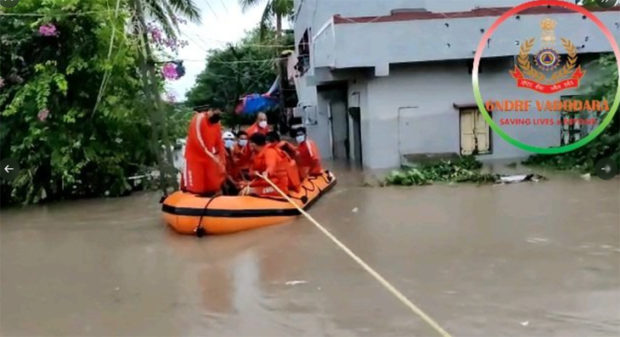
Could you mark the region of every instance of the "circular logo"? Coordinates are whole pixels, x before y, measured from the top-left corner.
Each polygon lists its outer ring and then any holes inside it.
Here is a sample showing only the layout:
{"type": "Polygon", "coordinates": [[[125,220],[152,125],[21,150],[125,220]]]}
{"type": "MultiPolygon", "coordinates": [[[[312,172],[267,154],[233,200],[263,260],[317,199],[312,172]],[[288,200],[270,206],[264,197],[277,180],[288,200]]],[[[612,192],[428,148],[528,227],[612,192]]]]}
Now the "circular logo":
{"type": "Polygon", "coordinates": [[[616,5],[617,1],[618,0],[596,0],[597,5],[603,8],[610,8],[616,5]]]}
{"type": "Polygon", "coordinates": [[[539,51],[535,57],[535,60],[539,68],[544,71],[550,71],[555,69],[559,65],[560,61],[560,57],[558,53],[554,50],[550,48],[546,48],[539,51]]]}
{"type": "Polygon", "coordinates": [[[0,0],[0,6],[8,8],[10,8],[14,7],[18,4],[19,0],[0,0]]]}
{"type": "MultiPolygon", "coordinates": [[[[535,153],[544,154],[557,154],[572,151],[585,145],[590,142],[603,132],[606,127],[611,123],[620,105],[620,77],[618,81],[619,84],[609,111],[599,125],[586,136],[575,142],[567,145],[555,147],[541,147],[525,143],[511,136],[498,125],[493,119],[487,110],[480,91],[479,78],[479,70],[481,58],[484,51],[487,46],[487,42],[500,25],[511,17],[521,12],[532,8],[552,6],[565,8],[575,12],[580,13],[590,19],[598,27],[609,42],[614,53],[618,67],[620,68],[620,50],[614,36],[602,21],[585,8],[565,1],[551,0],[538,0],[524,3],[511,9],[506,12],[492,24],[482,37],[476,51],[473,64],[472,77],[472,82],[475,99],[480,112],[493,131],[499,135],[503,140],[516,147],[523,150],[535,153]]],[[[548,54],[544,61],[551,60],[550,54],[548,54]]]]}
{"type": "Polygon", "coordinates": [[[604,180],[608,180],[613,178],[617,174],[618,168],[616,164],[613,160],[609,158],[605,158],[598,161],[594,168],[594,173],[600,178],[604,180]]]}

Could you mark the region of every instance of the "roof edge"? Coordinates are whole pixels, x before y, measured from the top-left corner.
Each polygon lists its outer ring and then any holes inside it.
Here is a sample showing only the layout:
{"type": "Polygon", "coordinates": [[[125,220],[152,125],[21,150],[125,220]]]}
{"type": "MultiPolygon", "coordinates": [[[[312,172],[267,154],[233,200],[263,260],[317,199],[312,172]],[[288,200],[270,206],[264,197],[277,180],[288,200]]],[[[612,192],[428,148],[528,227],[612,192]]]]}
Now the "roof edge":
{"type": "MultiPolygon", "coordinates": [[[[492,7],[490,8],[479,8],[468,11],[448,12],[405,12],[395,13],[384,16],[345,17],[335,14],[333,17],[335,24],[370,23],[395,22],[400,21],[443,19],[472,18],[479,17],[501,16],[513,7],[492,7]]],[[[543,14],[574,13],[576,12],[569,9],[558,7],[537,7],[524,10],[518,14],[543,14]]],[[[592,12],[620,12],[620,6],[603,9],[591,9],[592,12]]]]}

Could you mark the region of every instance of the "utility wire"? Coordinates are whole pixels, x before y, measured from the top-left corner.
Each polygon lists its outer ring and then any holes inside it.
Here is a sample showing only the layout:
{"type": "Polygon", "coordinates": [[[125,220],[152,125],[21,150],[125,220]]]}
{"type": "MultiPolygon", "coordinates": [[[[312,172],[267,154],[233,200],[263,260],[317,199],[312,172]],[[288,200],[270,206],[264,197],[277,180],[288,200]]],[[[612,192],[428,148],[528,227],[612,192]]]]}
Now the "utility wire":
{"type": "Polygon", "coordinates": [[[94,14],[99,13],[113,12],[113,10],[102,10],[98,11],[94,11],[72,12],[63,12],[41,13],[36,12],[18,13],[10,13],[0,12],[0,16],[14,16],[33,17],[56,16],[78,16],[94,14]]]}
{"type": "Polygon", "coordinates": [[[219,18],[216,12],[211,5],[209,1],[210,0],[204,0],[204,1],[213,14],[218,21],[219,19],[219,18]]]}
{"type": "MultiPolygon", "coordinates": [[[[120,5],[120,0],[117,0],[114,15],[114,22],[112,22],[112,31],[111,35],[109,48],[107,56],[107,60],[106,63],[109,62],[112,54],[113,45],[115,37],[116,31],[116,20],[118,17],[118,13],[120,5]]],[[[98,107],[103,95],[103,93],[106,87],[110,76],[111,70],[107,69],[105,72],[100,86],[95,105],[92,111],[91,115],[95,113],[98,107]]]]}
{"type": "Polygon", "coordinates": [[[197,42],[197,41],[187,34],[185,32],[181,31],[181,35],[185,37],[192,42],[198,47],[204,51],[206,53],[210,52],[209,51],[209,49],[201,44],[202,43],[197,42]]]}
{"type": "Polygon", "coordinates": [[[219,0],[222,5],[224,8],[227,14],[231,14],[230,13],[226,5],[225,6],[225,1],[223,0],[219,0]]]}

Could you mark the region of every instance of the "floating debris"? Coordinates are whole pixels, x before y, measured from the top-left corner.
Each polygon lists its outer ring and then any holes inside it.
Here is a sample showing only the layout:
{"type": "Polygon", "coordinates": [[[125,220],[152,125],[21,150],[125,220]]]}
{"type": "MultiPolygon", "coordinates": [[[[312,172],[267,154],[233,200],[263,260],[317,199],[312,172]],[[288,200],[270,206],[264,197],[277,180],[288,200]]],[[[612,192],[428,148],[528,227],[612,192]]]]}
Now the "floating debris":
{"type": "Polygon", "coordinates": [[[540,243],[547,243],[549,240],[545,238],[535,237],[531,237],[533,238],[528,238],[527,241],[529,243],[535,244],[540,243]]]}
{"type": "Polygon", "coordinates": [[[524,182],[530,181],[537,182],[544,180],[546,180],[546,178],[540,175],[536,174],[524,174],[520,175],[500,176],[498,183],[505,184],[524,182]]]}

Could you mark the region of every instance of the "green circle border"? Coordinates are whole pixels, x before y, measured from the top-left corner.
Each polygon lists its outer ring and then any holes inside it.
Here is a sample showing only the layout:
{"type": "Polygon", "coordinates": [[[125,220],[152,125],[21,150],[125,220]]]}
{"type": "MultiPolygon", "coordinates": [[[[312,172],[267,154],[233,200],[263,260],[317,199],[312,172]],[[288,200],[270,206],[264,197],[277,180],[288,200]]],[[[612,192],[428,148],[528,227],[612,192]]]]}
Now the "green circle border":
{"type": "Polygon", "coordinates": [[[609,41],[614,51],[617,66],[620,68],[620,60],[618,46],[610,31],[589,11],[581,7],[567,2],[551,1],[546,1],[534,1],[528,2],[516,7],[502,15],[483,36],[474,60],[474,69],[472,72],[472,80],[475,100],[482,115],[494,132],[495,132],[505,141],[516,147],[526,151],[541,154],[557,154],[569,152],[577,149],[587,144],[596,138],[611,122],[620,105],[620,72],[619,70],[618,86],[612,107],[603,121],[599,126],[585,137],[574,143],[565,146],[544,148],[531,145],[520,141],[514,138],[507,133],[498,125],[493,120],[486,108],[480,91],[479,80],[479,63],[486,44],[487,40],[498,26],[510,16],[529,8],[552,5],[571,9],[577,12],[581,12],[595,22],[609,41]]]}

